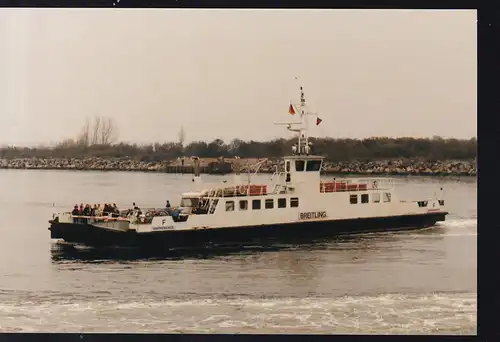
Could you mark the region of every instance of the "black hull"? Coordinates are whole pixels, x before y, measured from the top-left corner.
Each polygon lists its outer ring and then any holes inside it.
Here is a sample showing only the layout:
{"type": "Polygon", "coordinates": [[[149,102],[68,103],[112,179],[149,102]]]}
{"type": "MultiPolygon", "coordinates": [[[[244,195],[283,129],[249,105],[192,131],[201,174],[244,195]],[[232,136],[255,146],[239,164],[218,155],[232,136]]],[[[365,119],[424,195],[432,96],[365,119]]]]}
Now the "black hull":
{"type": "Polygon", "coordinates": [[[62,239],[67,242],[81,244],[94,247],[103,247],[122,246],[164,250],[174,248],[243,245],[258,245],[272,243],[295,243],[308,242],[316,239],[343,235],[376,232],[384,232],[419,229],[431,227],[438,221],[444,221],[447,213],[441,212],[416,215],[397,216],[381,218],[370,218],[313,222],[305,222],[289,224],[227,228],[174,231],[166,231],[146,233],[136,233],[135,231],[119,232],[104,229],[85,224],[60,223],[56,221],[50,221],[51,239],[62,239]]]}

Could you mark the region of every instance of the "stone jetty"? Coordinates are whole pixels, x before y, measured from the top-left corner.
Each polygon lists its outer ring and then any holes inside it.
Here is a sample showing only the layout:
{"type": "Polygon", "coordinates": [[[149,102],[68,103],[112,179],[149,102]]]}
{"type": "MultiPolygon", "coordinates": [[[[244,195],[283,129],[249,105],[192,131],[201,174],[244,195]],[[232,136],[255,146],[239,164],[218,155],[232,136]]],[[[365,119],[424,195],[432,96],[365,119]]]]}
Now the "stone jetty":
{"type": "MultiPolygon", "coordinates": [[[[58,170],[75,170],[126,171],[153,172],[184,173],[193,173],[193,166],[190,158],[179,159],[168,161],[157,161],[149,162],[135,160],[131,158],[109,158],[89,157],[80,159],[69,158],[65,159],[39,158],[9,159],[0,159],[0,169],[35,169],[58,170]]],[[[468,160],[428,161],[420,159],[388,160],[366,162],[358,161],[332,162],[325,162],[325,173],[336,174],[382,175],[416,175],[439,176],[476,176],[476,160],[468,160]]],[[[233,163],[235,159],[201,158],[200,163],[201,173],[207,173],[209,163],[219,162],[233,163]]],[[[258,172],[269,173],[275,172],[277,160],[266,160],[262,165],[258,172]]],[[[242,172],[256,169],[251,166],[260,161],[259,159],[240,159],[242,172]]]]}

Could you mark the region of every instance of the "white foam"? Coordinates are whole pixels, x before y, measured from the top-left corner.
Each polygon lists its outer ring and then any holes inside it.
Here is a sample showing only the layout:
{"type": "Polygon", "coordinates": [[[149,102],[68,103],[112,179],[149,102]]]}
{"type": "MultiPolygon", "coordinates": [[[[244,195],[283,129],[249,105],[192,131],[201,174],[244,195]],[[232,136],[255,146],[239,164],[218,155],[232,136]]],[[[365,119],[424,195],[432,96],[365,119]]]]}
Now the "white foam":
{"type": "Polygon", "coordinates": [[[459,326],[461,333],[475,334],[476,321],[476,293],[432,293],[420,295],[385,294],[378,296],[349,296],[334,298],[271,298],[267,299],[237,298],[219,298],[190,300],[174,300],[170,299],[161,301],[146,298],[140,301],[125,301],[121,299],[102,301],[79,301],[71,303],[59,303],[48,300],[38,303],[29,302],[1,303],[0,310],[0,331],[40,331],[75,332],[90,331],[113,332],[150,332],[169,331],[192,332],[208,331],[213,332],[259,332],[330,333],[456,333],[459,326]]]}
{"type": "Polygon", "coordinates": [[[477,218],[470,218],[466,219],[455,219],[447,220],[443,222],[438,222],[437,225],[449,228],[473,227],[477,227],[477,218]]]}

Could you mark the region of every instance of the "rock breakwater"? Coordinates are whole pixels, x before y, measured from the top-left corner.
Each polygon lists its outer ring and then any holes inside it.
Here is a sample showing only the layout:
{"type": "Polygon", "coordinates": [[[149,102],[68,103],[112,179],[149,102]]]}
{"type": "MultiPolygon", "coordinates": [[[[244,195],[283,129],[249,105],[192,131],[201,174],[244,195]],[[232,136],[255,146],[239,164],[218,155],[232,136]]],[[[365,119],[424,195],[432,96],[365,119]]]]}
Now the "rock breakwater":
{"type": "MultiPolygon", "coordinates": [[[[138,161],[130,158],[106,158],[90,157],[79,159],[74,158],[60,159],[40,158],[6,159],[0,160],[0,169],[45,169],[49,170],[122,171],[188,173],[192,172],[192,161],[185,157],[185,163],[181,164],[178,160],[174,161],[156,161],[152,162],[138,161]]],[[[341,174],[382,175],[406,175],[451,176],[476,176],[477,169],[476,160],[444,161],[404,160],[383,160],[367,162],[358,161],[334,162],[325,162],[324,168],[326,173],[341,174]]],[[[277,160],[267,160],[258,171],[266,173],[274,172],[277,160]]],[[[246,171],[248,165],[254,164],[258,159],[247,160],[241,159],[242,171],[246,171]]],[[[206,164],[214,160],[214,159],[200,160],[201,172],[206,172],[206,164]]],[[[234,161],[227,158],[226,162],[234,161]]]]}
{"type": "Polygon", "coordinates": [[[326,163],[325,168],[328,173],[335,173],[346,174],[350,173],[357,174],[367,174],[380,175],[384,174],[395,175],[409,175],[464,176],[476,176],[476,160],[460,161],[434,161],[412,160],[391,160],[393,161],[352,162],[326,163]]]}

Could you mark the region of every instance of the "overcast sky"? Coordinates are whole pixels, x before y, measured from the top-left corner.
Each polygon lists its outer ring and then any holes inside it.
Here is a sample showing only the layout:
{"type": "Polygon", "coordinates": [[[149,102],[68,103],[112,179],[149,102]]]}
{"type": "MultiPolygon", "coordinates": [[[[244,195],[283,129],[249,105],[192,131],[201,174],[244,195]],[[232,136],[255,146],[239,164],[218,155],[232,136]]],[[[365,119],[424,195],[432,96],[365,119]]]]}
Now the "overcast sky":
{"type": "Polygon", "coordinates": [[[272,122],[288,119],[289,100],[298,100],[300,84],[304,87],[311,109],[318,112],[323,122],[311,131],[311,136],[352,137],[386,136],[445,137],[469,138],[476,135],[477,69],[476,46],[476,11],[344,10],[152,10],[86,9],[0,9],[0,144],[32,145],[76,137],[86,118],[101,115],[112,117],[118,126],[119,140],[139,143],[175,141],[182,124],[185,129],[187,141],[221,138],[228,142],[234,138],[262,140],[278,137],[290,137],[291,133],[272,122]]]}

